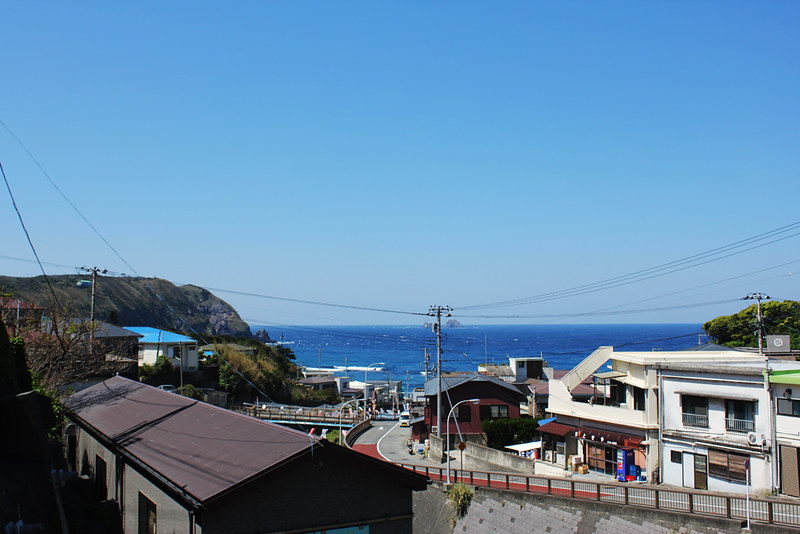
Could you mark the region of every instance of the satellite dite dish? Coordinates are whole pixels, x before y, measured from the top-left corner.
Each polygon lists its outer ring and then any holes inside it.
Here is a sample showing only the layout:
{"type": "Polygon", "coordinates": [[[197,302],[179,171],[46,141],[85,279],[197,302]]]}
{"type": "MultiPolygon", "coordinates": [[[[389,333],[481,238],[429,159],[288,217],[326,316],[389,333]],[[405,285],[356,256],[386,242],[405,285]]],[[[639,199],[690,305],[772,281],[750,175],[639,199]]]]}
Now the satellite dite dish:
{"type": "Polygon", "coordinates": [[[791,339],[789,335],[768,335],[766,338],[766,347],[768,353],[787,353],[791,351],[791,339]]]}

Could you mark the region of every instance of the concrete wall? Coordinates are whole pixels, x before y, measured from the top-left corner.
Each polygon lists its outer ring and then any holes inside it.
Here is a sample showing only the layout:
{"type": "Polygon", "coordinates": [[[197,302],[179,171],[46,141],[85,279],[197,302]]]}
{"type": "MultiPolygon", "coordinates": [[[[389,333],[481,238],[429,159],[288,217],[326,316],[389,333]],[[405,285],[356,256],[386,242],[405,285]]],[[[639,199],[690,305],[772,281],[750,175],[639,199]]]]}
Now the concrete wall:
{"type": "MultiPolygon", "coordinates": [[[[647,532],[693,532],[698,534],[725,533],[738,533],[742,532],[741,522],[698,515],[679,514],[602,502],[575,500],[555,497],[478,488],[466,515],[458,519],[440,484],[434,482],[425,492],[417,492],[414,496],[414,534],[450,534],[455,532],[550,532],[583,534],[616,532],[620,533],[647,532]]],[[[798,530],[757,523],[752,523],[752,532],[778,534],[796,533],[798,530]]]]}
{"type": "Polygon", "coordinates": [[[512,453],[508,453],[474,443],[467,443],[467,447],[464,451],[465,458],[470,462],[470,465],[484,465],[486,470],[495,470],[505,472],[513,472],[530,474],[534,474],[534,460],[529,458],[525,458],[512,453]]]}
{"type": "MultiPolygon", "coordinates": [[[[190,523],[189,512],[172,498],[140,474],[131,466],[119,458],[83,429],[78,428],[76,433],[77,437],[77,467],[79,473],[88,473],[95,481],[97,472],[96,467],[98,456],[106,462],[106,482],[107,492],[104,498],[116,500],[122,514],[123,531],[127,533],[138,533],[139,512],[138,507],[140,492],[156,505],[157,532],[167,532],[179,534],[190,532],[190,523]]],[[[200,530],[194,531],[199,534],[200,530]]]]}

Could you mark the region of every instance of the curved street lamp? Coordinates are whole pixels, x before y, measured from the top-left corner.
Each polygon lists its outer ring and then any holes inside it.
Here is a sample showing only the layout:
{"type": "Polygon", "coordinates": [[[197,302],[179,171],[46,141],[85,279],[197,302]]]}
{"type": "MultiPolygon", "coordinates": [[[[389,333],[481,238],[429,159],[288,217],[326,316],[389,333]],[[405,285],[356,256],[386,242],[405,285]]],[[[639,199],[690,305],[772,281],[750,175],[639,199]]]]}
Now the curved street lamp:
{"type": "MultiPolygon", "coordinates": [[[[450,484],[450,465],[449,442],[449,420],[452,415],[455,408],[461,404],[470,402],[477,405],[480,401],[480,399],[474,398],[460,401],[453,405],[449,412],[446,420],[445,435],[445,440],[443,444],[444,449],[447,456],[447,484],[450,484]]],[[[460,435],[460,429],[459,432],[460,435]]]]}
{"type": "Polygon", "coordinates": [[[339,445],[342,445],[342,420],[344,409],[344,407],[348,404],[355,402],[359,402],[359,399],[353,399],[351,400],[346,402],[342,404],[340,408],[339,417],[339,445]]]}
{"type": "Polygon", "coordinates": [[[365,368],[364,393],[364,415],[366,419],[368,398],[367,399],[368,390],[367,377],[367,373],[371,367],[376,366],[382,366],[386,364],[383,362],[379,362],[377,363],[373,363],[369,365],[365,368]]]}

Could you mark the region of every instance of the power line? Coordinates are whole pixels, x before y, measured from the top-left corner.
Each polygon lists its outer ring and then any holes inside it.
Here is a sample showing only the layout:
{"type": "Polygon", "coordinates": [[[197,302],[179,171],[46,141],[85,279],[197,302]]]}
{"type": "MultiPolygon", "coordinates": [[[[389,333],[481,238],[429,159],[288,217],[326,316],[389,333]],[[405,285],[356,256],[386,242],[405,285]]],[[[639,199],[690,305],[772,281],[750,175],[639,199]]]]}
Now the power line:
{"type": "Polygon", "coordinates": [[[32,153],[26,146],[4,122],[0,119],[0,123],[9,133],[29,156],[54,188],[73,209],[78,215],[92,230],[109,248],[134,274],[138,275],[135,270],[121,255],[99,231],[83,214],[58,186],[50,176],[32,153]]]}
{"type": "Polygon", "coordinates": [[[367,311],[418,316],[427,316],[427,314],[422,312],[414,312],[388,309],[358,306],[323,302],[275,296],[255,293],[203,286],[203,288],[209,291],[213,291],[268,299],[273,300],[296,303],[355,310],[367,311]]]}
{"type": "Polygon", "coordinates": [[[606,290],[670,274],[702,265],[746,252],[800,235],[800,232],[782,236],[767,242],[762,241],[800,229],[800,221],[748,238],[704,252],[653,267],[593,283],[577,286],[567,289],[526,297],[484,304],[458,307],[462,310],[516,306],[520,305],[560,299],[606,290]],[[744,248],[755,243],[760,243],[748,248],[744,248]]]}

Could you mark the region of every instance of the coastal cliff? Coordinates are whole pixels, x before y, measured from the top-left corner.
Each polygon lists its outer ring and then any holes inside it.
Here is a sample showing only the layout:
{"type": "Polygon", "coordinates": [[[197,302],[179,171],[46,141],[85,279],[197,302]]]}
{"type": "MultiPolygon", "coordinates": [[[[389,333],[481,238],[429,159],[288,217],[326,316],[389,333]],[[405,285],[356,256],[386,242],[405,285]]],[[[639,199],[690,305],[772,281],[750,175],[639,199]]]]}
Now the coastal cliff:
{"type": "MultiPolygon", "coordinates": [[[[224,335],[253,338],[249,326],[241,318],[233,307],[201,287],[191,285],[177,286],[166,280],[155,278],[127,277],[108,277],[98,276],[95,294],[95,319],[123,326],[149,326],[187,332],[195,331],[203,335],[224,335]]],[[[67,309],[70,316],[89,317],[91,304],[91,283],[78,283],[90,277],[77,275],[59,275],[48,277],[61,307],[67,309]]],[[[46,309],[50,306],[52,297],[44,276],[27,278],[0,276],[0,293],[46,309]]]]}

